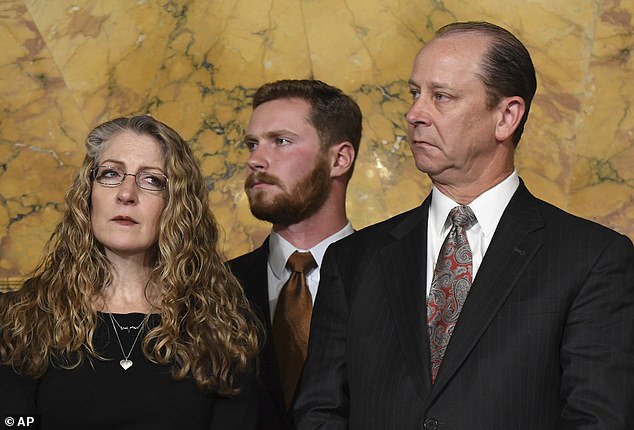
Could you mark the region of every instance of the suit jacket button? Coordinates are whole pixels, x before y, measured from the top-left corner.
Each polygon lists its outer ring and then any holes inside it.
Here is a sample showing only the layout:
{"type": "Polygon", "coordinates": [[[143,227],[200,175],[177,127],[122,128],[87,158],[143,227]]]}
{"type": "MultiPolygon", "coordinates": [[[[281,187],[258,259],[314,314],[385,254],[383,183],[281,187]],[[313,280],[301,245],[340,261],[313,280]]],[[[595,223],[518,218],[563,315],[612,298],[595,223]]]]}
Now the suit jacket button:
{"type": "Polygon", "coordinates": [[[434,418],[429,418],[424,421],[424,426],[423,424],[424,430],[437,430],[438,428],[438,420],[434,418]]]}

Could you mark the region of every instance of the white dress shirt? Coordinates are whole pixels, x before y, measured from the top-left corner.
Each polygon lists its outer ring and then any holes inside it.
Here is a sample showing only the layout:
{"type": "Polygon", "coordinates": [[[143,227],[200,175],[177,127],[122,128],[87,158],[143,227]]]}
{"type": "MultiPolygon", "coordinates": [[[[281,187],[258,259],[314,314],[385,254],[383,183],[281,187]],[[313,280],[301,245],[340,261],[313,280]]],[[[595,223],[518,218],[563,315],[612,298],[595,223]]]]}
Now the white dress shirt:
{"type": "Polygon", "coordinates": [[[326,238],[310,249],[298,249],[276,232],[272,231],[269,237],[269,253],[267,269],[268,277],[268,284],[269,302],[271,319],[273,319],[278,298],[283,287],[291,275],[291,271],[285,267],[288,259],[295,251],[305,252],[310,251],[318,266],[307,274],[307,281],[312,297],[313,304],[314,302],[320,277],[320,269],[324,255],[328,246],[332,243],[355,232],[349,221],[344,228],[332,235],[326,238]]]}
{"type": "MultiPolygon", "coordinates": [[[[519,178],[517,172],[513,171],[511,175],[497,185],[483,193],[468,205],[472,209],[478,221],[470,228],[466,232],[473,257],[473,280],[475,278],[502,214],[519,185],[519,178]]],[[[426,289],[429,295],[434,270],[442,244],[451,227],[451,222],[446,219],[452,208],[460,205],[440,192],[436,187],[432,187],[432,199],[429,211],[428,227],[426,289]]]]}

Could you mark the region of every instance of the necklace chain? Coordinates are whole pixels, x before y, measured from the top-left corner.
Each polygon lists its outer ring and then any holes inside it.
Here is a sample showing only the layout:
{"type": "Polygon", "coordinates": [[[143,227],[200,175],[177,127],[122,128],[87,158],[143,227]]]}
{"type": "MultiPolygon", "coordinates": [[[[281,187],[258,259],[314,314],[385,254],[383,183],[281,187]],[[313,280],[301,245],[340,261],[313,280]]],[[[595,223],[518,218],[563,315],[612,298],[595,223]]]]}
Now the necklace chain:
{"type": "MultiPolygon", "coordinates": [[[[117,340],[124,358],[120,362],[121,367],[125,370],[129,368],[133,365],[133,361],[129,359],[132,352],[142,331],[142,327],[147,323],[150,314],[146,314],[146,315],[142,321],[137,327],[130,326],[135,329],[139,329],[131,347],[128,353],[126,354],[119,336],[116,326],[119,326],[123,331],[123,329],[116,320],[111,312],[108,313],[112,323],[117,340]]],[[[130,328],[125,327],[129,332],[130,328]]]]}
{"type": "Polygon", "coordinates": [[[110,316],[118,328],[122,331],[127,330],[129,334],[130,330],[139,330],[145,323],[145,319],[143,320],[137,325],[122,326],[116,319],[112,313],[110,313],[110,316]]]}

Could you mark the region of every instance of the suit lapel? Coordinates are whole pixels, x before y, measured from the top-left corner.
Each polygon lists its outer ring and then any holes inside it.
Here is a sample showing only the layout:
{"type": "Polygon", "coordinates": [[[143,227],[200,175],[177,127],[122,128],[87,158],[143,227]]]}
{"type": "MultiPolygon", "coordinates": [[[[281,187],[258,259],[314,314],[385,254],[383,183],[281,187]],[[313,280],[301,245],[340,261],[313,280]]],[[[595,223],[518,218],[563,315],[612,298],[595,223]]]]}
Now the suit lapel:
{"type": "Polygon", "coordinates": [[[269,241],[268,236],[261,246],[243,258],[239,263],[232,263],[232,269],[241,280],[248,298],[264,327],[264,343],[259,358],[259,365],[262,370],[259,376],[269,392],[277,410],[277,415],[281,417],[287,417],[288,415],[284,400],[279,370],[272,338],[272,331],[271,316],[269,304],[268,281],[268,271],[269,241]]]}
{"type": "Polygon", "coordinates": [[[268,258],[269,254],[268,237],[262,248],[262,253],[258,256],[259,260],[257,266],[257,270],[253,270],[253,273],[257,273],[258,281],[259,298],[266,308],[262,311],[265,316],[265,323],[267,336],[263,360],[266,361],[261,365],[268,367],[268,373],[271,377],[266,383],[273,392],[272,395],[278,409],[280,416],[288,416],[286,405],[284,399],[280,374],[273,341],[272,322],[272,317],[270,312],[268,282],[268,258]]]}
{"type": "Polygon", "coordinates": [[[383,248],[381,252],[382,266],[386,281],[388,302],[397,325],[400,340],[408,366],[419,390],[421,397],[427,397],[431,384],[428,366],[423,365],[430,361],[426,319],[425,280],[426,267],[425,250],[427,238],[427,223],[429,204],[432,198],[428,197],[419,208],[412,211],[391,233],[395,241],[383,248]]]}
{"type": "Polygon", "coordinates": [[[257,306],[257,311],[262,319],[264,324],[268,327],[271,321],[268,292],[268,275],[267,270],[269,247],[268,248],[268,237],[262,245],[254,251],[247,263],[247,267],[241,267],[238,275],[243,281],[247,295],[251,302],[257,306]]]}
{"type": "Polygon", "coordinates": [[[437,378],[434,385],[430,401],[438,394],[458,370],[475,346],[505,301],[528,264],[541,246],[541,242],[533,238],[529,233],[544,225],[534,200],[522,182],[507,207],[498,225],[472,286],[447,349],[437,378]]]}

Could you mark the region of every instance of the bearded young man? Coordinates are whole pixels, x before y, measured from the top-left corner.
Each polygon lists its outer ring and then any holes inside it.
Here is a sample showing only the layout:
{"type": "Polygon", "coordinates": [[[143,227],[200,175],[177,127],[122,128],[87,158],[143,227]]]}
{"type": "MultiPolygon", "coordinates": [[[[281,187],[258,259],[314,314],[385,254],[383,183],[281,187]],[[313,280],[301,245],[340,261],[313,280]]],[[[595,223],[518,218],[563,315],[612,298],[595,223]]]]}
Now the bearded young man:
{"type": "Polygon", "coordinates": [[[312,304],[317,290],[321,261],[328,245],[352,233],[353,229],[347,218],[345,204],[347,186],[351,176],[362,133],[362,114],[357,104],[340,90],[317,80],[283,80],[263,85],[254,95],[253,110],[244,141],[250,150],[245,187],[252,213],[259,219],[272,222],[272,231],[261,247],[229,262],[231,269],[241,282],[251,303],[262,319],[266,337],[259,364],[260,390],[259,424],[261,429],[284,429],[290,426],[289,409],[305,357],[312,304]],[[307,262],[307,268],[293,274],[292,261],[296,256],[307,262]],[[302,286],[292,291],[292,277],[301,278],[302,286]],[[295,304],[300,295],[304,305],[295,304]]]}

